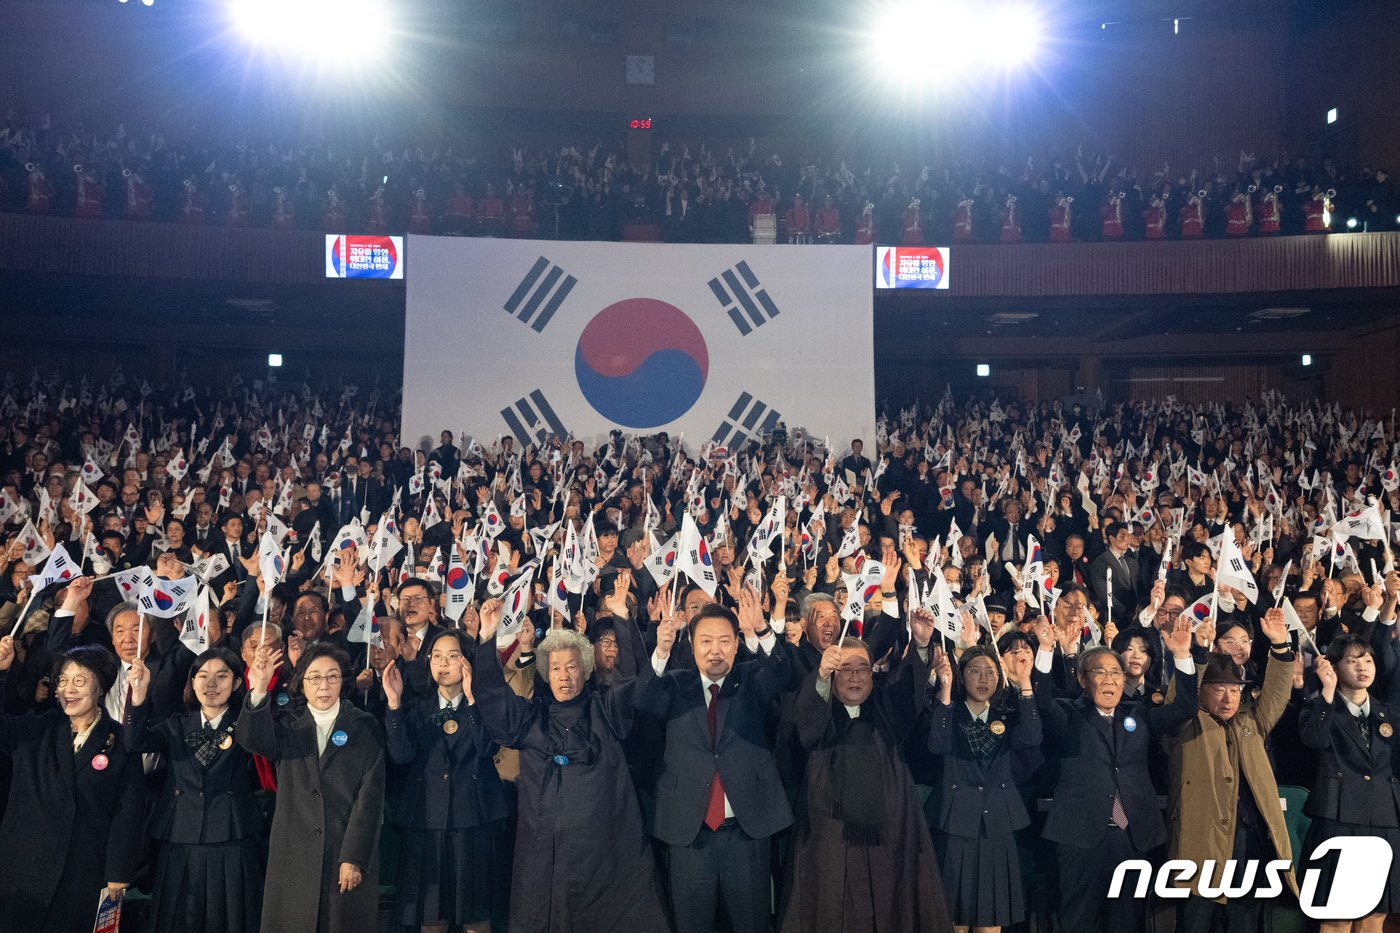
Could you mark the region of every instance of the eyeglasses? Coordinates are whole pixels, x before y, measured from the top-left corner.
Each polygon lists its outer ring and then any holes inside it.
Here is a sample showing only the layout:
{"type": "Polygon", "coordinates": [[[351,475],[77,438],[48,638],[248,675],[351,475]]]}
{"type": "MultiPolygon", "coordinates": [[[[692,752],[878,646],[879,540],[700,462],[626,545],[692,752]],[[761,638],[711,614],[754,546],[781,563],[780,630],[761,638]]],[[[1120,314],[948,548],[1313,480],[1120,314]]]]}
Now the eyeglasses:
{"type": "Polygon", "coordinates": [[[399,601],[403,605],[408,605],[427,602],[431,599],[426,596],[402,596],[399,601]]]}
{"type": "Polygon", "coordinates": [[[872,672],[872,667],[868,665],[857,665],[855,666],[843,666],[836,669],[836,673],[846,677],[857,677],[862,678],[871,676],[872,672]]]}
{"type": "Polygon", "coordinates": [[[616,647],[618,643],[616,639],[612,637],[603,637],[597,643],[599,647],[616,647]]]}
{"type": "Polygon", "coordinates": [[[1248,647],[1251,643],[1252,639],[1246,636],[1241,636],[1243,637],[1220,639],[1219,644],[1227,648],[1248,647]]]}
{"type": "Polygon", "coordinates": [[[1177,609],[1169,610],[1165,608],[1159,608],[1155,614],[1157,618],[1165,618],[1174,620],[1180,617],[1185,610],[1184,609],[1177,609]]]}
{"type": "Polygon", "coordinates": [[[340,674],[331,674],[327,675],[309,675],[303,678],[305,683],[313,687],[318,687],[323,684],[331,686],[337,686],[342,682],[342,678],[340,674]]]}
{"type": "Polygon", "coordinates": [[[85,675],[80,674],[70,677],[65,675],[58,678],[57,685],[60,689],[70,685],[79,688],[83,688],[87,686],[89,682],[89,677],[85,675]]]}
{"type": "Polygon", "coordinates": [[[999,672],[994,669],[976,668],[968,668],[965,672],[965,676],[976,679],[999,679],[999,672]]]}
{"type": "Polygon", "coordinates": [[[1125,676],[1121,670],[1094,668],[1085,672],[1096,679],[1111,683],[1122,681],[1125,676]]]}

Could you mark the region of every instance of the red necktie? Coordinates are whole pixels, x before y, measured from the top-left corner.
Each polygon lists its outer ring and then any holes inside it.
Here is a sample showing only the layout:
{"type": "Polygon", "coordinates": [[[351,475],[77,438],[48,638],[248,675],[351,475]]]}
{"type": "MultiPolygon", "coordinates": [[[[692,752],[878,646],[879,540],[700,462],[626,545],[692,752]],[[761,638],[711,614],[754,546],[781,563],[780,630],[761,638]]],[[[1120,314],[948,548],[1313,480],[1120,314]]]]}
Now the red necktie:
{"type": "MultiPolygon", "coordinates": [[[[716,768],[710,788],[704,824],[712,831],[716,831],[725,819],[725,807],[723,785],[718,769],[716,768]]],[[[719,688],[719,684],[711,684],[709,688],[710,700],[707,712],[709,733],[712,749],[716,745],[717,731],[717,709],[719,688]]]]}

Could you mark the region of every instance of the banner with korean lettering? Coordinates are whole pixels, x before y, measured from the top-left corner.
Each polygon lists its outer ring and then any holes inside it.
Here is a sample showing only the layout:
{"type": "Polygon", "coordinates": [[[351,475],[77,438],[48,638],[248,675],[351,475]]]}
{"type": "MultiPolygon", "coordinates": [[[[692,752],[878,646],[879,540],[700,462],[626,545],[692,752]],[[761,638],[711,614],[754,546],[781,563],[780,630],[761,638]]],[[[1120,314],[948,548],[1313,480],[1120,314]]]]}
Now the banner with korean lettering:
{"type": "Polygon", "coordinates": [[[403,237],[396,236],[342,235],[326,235],[326,277],[331,278],[367,278],[404,279],[403,237]]]}
{"type": "Polygon", "coordinates": [[[950,289],[950,249],[946,247],[892,247],[880,246],[875,248],[875,287],[879,289],[925,289],[946,290],[950,289]]]}
{"type": "Polygon", "coordinates": [[[407,283],[402,437],[409,446],[436,445],[441,430],[461,430],[488,445],[504,433],[530,445],[550,436],[605,437],[613,428],[629,433],[682,432],[692,448],[711,440],[731,448],[770,433],[779,424],[818,436],[874,439],[873,294],[869,279],[870,248],[556,242],[411,236],[414,271],[407,283]]]}

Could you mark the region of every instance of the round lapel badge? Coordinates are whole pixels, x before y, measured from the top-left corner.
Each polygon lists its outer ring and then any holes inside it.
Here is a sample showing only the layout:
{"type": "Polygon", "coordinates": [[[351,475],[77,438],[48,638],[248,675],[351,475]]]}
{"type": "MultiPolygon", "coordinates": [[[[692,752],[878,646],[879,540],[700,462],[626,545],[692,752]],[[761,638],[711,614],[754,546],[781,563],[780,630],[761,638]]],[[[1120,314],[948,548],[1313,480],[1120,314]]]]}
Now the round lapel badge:
{"type": "Polygon", "coordinates": [[[276,696],[276,702],[279,707],[286,706],[290,701],[289,695],[284,691],[279,691],[276,696]]]}
{"type": "Polygon", "coordinates": [[[991,721],[988,727],[990,732],[995,735],[1002,735],[1006,730],[1006,725],[1001,719],[991,721]]]}
{"type": "Polygon", "coordinates": [[[104,754],[98,753],[92,760],[92,766],[94,770],[101,771],[105,770],[110,764],[108,757],[104,754]]]}
{"type": "Polygon", "coordinates": [[[341,747],[347,744],[348,740],[348,736],[346,732],[342,730],[337,730],[331,734],[331,742],[338,747],[341,747]]]}
{"type": "Polygon", "coordinates": [[[448,735],[454,735],[459,729],[459,723],[453,719],[447,719],[442,724],[443,731],[448,735]]]}
{"type": "Polygon", "coordinates": [[[225,734],[218,744],[218,748],[222,750],[227,750],[231,748],[233,744],[233,740],[231,734],[225,734]]]}
{"type": "Polygon", "coordinates": [[[1134,732],[1138,725],[1135,718],[1131,716],[1129,716],[1124,719],[1123,724],[1124,729],[1128,732],[1134,732]]]}
{"type": "Polygon", "coordinates": [[[1378,730],[1379,735],[1385,738],[1390,738],[1394,733],[1394,728],[1389,722],[1384,722],[1379,725],[1378,730]]]}
{"type": "Polygon", "coordinates": [[[1154,705],[1160,705],[1164,703],[1165,699],[1164,694],[1159,691],[1153,693],[1151,697],[1151,703],[1154,705]]]}
{"type": "Polygon", "coordinates": [[[570,760],[567,756],[561,755],[557,755],[553,757],[554,763],[561,766],[565,766],[569,764],[570,760]]]}

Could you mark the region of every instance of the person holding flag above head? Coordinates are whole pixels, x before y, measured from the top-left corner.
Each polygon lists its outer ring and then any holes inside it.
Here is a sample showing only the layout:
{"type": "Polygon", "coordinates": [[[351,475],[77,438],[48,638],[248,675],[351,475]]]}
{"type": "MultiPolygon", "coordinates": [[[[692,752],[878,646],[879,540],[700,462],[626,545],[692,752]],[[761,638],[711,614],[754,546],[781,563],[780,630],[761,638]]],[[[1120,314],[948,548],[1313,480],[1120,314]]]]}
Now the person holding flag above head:
{"type": "Polygon", "coordinates": [[[521,698],[507,686],[498,649],[498,632],[506,609],[498,599],[481,606],[479,640],[473,660],[473,687],[489,737],[504,746],[519,749],[518,818],[510,909],[510,931],[591,930],[666,930],[668,925],[661,908],[654,859],[644,833],[640,809],[620,742],[631,730],[636,673],[634,639],[640,637],[631,623],[617,626],[619,666],[607,691],[599,692],[588,682],[594,666],[594,649],[584,634],[555,627],[535,646],[537,674],[533,699],[521,698]]]}
{"type": "Polygon", "coordinates": [[[131,699],[123,739],[128,752],[159,753],[168,761],[167,776],[152,809],[147,831],[160,845],[146,927],[152,933],[169,929],[201,933],[221,931],[253,933],[259,929],[264,871],[261,841],[266,823],[255,794],[259,786],[252,756],[232,740],[244,693],[241,661],[226,648],[212,648],[198,655],[190,665],[186,691],[186,711],[161,720],[153,719],[147,693],[152,683],[151,672],[140,658],[132,662],[130,673],[131,699]]]}

